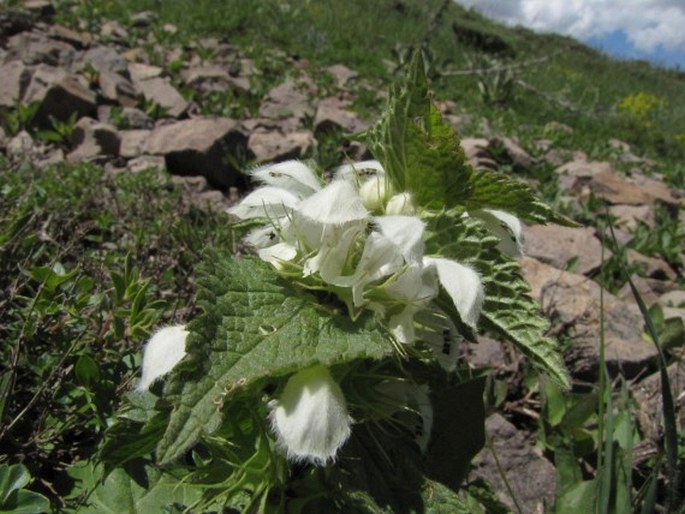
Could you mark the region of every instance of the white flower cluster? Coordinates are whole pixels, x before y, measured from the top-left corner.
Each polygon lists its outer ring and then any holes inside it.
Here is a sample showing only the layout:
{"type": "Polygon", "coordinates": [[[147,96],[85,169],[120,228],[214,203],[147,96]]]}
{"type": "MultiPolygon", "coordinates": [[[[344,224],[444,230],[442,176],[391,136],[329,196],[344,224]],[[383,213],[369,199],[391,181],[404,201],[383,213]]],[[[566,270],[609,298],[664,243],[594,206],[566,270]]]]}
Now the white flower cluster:
{"type": "MultiPolygon", "coordinates": [[[[371,310],[382,318],[397,341],[403,344],[413,344],[420,341],[429,346],[442,366],[449,370],[456,365],[456,328],[450,318],[433,303],[442,288],[452,300],[462,322],[475,330],[484,298],[484,290],[479,274],[468,266],[444,257],[425,255],[424,234],[425,228],[409,193],[393,191],[379,162],[367,161],[338,168],[327,185],[304,162],[288,161],[252,170],[251,177],[262,184],[228,212],[242,220],[264,221],[264,225],[248,233],[245,241],[255,247],[260,258],[284,273],[336,293],[347,305],[353,317],[363,309],[371,310]]],[[[270,403],[272,426],[280,445],[291,459],[324,464],[333,458],[349,436],[351,420],[342,391],[326,368],[318,365],[299,371],[290,377],[280,398],[270,403]]],[[[183,357],[186,331],[181,327],[170,327],[152,337],[146,350],[140,388],[145,389],[183,357]],[[169,353],[160,358],[165,343],[169,353]]],[[[422,424],[419,443],[425,450],[432,423],[432,410],[427,393],[421,385],[382,386],[378,392],[418,411],[422,424]]],[[[513,215],[500,211],[485,210],[468,213],[481,219],[490,230],[501,239],[500,250],[515,255],[521,253],[521,225],[513,215]]]]}

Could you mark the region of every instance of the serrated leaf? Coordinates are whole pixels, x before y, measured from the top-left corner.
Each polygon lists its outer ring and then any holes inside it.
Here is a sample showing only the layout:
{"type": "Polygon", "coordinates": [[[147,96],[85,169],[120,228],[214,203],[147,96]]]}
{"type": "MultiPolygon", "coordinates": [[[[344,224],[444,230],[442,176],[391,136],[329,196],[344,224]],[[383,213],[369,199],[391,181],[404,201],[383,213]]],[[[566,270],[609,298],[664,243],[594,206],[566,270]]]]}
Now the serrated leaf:
{"type": "Polygon", "coordinates": [[[481,273],[485,290],[485,299],[479,325],[483,328],[507,339],[516,345],[531,361],[538,370],[548,375],[563,388],[569,388],[569,380],[566,368],[553,340],[544,335],[549,327],[549,322],[542,316],[539,304],[529,295],[530,287],[520,274],[520,265],[497,250],[498,239],[488,233],[477,219],[461,217],[460,213],[452,212],[437,215],[428,220],[426,234],[426,254],[438,254],[471,265],[481,273]]]}
{"type": "Polygon", "coordinates": [[[495,209],[509,212],[524,220],[540,223],[547,223],[551,222],[567,226],[578,226],[575,222],[557,213],[537,198],[533,190],[527,184],[509,177],[505,174],[479,168],[473,170],[470,179],[473,186],[472,194],[468,198],[465,204],[467,210],[486,209],[495,209]]]}
{"type": "Polygon", "coordinates": [[[168,473],[163,473],[151,465],[139,460],[128,464],[125,468],[117,468],[102,481],[102,468],[89,463],[77,464],[69,470],[69,474],[79,481],[79,490],[92,492],[87,498],[87,504],[79,507],[78,514],[144,514],[165,512],[165,508],[174,505],[189,507],[199,499],[202,493],[199,488],[184,485],[179,479],[168,473]]]}
{"type": "Polygon", "coordinates": [[[441,114],[430,99],[422,55],[417,52],[412,61],[405,81],[392,91],[388,107],[380,121],[365,134],[365,138],[375,156],[382,164],[395,190],[411,192],[416,203],[424,208],[437,209],[454,206],[465,200],[469,195],[472,187],[469,181],[471,170],[457,136],[451,126],[443,120],[441,114]]]}
{"type": "Polygon", "coordinates": [[[167,429],[157,449],[158,461],[168,464],[193,446],[203,434],[212,434],[220,425],[223,418],[222,406],[234,392],[266,377],[277,377],[316,363],[327,365],[362,358],[382,358],[392,353],[392,347],[379,326],[370,315],[362,316],[355,322],[351,321],[344,310],[335,312],[320,305],[315,297],[296,287],[278,275],[270,265],[251,257],[238,258],[214,253],[208,256],[200,271],[198,301],[205,313],[190,323],[187,344],[188,356],[171,375],[165,391],[174,406],[167,429]]]}

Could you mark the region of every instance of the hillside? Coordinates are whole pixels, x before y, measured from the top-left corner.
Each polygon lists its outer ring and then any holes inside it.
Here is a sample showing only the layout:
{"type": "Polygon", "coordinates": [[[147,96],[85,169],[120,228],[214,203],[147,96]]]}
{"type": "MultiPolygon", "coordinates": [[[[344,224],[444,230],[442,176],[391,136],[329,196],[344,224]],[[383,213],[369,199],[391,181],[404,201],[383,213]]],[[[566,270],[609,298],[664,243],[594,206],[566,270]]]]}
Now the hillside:
{"type": "MultiPolygon", "coordinates": [[[[0,442],[0,511],[24,506],[24,512],[118,512],[125,501],[132,512],[253,512],[265,505],[282,512],[403,512],[548,512],[568,514],[580,511],[661,512],[680,502],[684,404],[685,232],[682,183],[685,176],[685,74],[635,62],[617,62],[568,38],[501,26],[448,1],[393,1],[329,3],[306,1],[134,0],[107,1],[13,0],[0,14],[0,334],[0,442]],[[337,165],[374,158],[392,162],[373,140],[358,137],[384,114],[392,85],[406,74],[415,49],[424,51],[429,91],[438,109],[411,120],[432,120],[438,151],[418,165],[439,207],[411,227],[420,235],[425,228],[428,260],[449,251],[484,275],[503,273],[484,290],[514,311],[503,331],[528,330],[532,308],[542,350],[522,338],[503,337],[496,324],[440,330],[438,346],[458,367],[444,375],[412,359],[428,348],[392,353],[382,311],[352,321],[374,324],[373,355],[345,314],[326,332],[306,323],[308,349],[296,358],[333,362],[351,406],[352,437],[335,464],[321,469],[286,461],[267,413],[299,361],[280,364],[297,326],[280,340],[268,317],[284,305],[283,322],[355,310],[307,276],[286,294],[269,266],[241,256],[256,249],[240,238],[255,220],[235,224],[237,212],[227,213],[255,189],[254,166],[297,158],[311,166],[305,190],[324,188],[337,165]],[[238,379],[230,386],[203,375],[219,396],[202,398],[208,423],[197,421],[194,439],[160,457],[159,443],[182,378],[201,375],[187,366],[146,392],[138,391],[143,346],[159,327],[232,318],[234,305],[243,306],[258,341],[271,341],[258,380],[238,379]],[[376,411],[365,421],[366,395],[387,376],[406,369],[437,389],[406,395],[405,412],[376,411]],[[335,337],[342,337],[368,358],[342,372],[335,337]],[[500,268],[479,267],[509,236],[514,244],[500,268]],[[505,209],[527,223],[496,221],[490,235],[485,209],[505,209]],[[662,401],[663,366],[667,366],[676,407],[662,401]],[[246,384],[257,393],[215,408],[246,384]],[[559,362],[555,381],[543,373],[548,362],[559,362]],[[227,417],[215,431],[223,412],[238,412],[240,423],[227,417]],[[429,423],[424,406],[442,405],[429,423]],[[267,309],[255,298],[268,289],[267,309]],[[635,296],[643,298],[650,312],[641,312],[635,296]],[[566,392],[562,356],[572,387],[566,392]],[[536,194],[563,216],[543,207],[536,194]],[[223,278],[207,280],[211,268],[223,278]],[[432,172],[439,161],[444,175],[432,172]],[[445,469],[434,464],[447,456],[445,469]]],[[[214,366],[246,330],[221,328],[201,365],[214,366]]],[[[356,250],[379,236],[377,207],[363,206],[356,250]]],[[[394,284],[375,278],[369,290],[383,300],[394,284]]],[[[370,196],[392,218],[378,186],[370,196]]],[[[278,182],[282,169],[267,168],[261,173],[278,182]]],[[[271,229],[267,245],[282,236],[271,229]]],[[[410,317],[412,330],[426,326],[410,317]]],[[[363,255],[346,263],[361,267],[363,255]]]]}

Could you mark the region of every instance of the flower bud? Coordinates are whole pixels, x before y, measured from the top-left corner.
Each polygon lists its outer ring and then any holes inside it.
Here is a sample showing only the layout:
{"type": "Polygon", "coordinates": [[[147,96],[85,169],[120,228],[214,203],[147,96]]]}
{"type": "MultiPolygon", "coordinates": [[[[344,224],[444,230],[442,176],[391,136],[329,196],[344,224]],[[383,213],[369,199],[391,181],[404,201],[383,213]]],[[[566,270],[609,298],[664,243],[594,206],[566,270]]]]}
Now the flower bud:
{"type": "Polygon", "coordinates": [[[395,195],[391,197],[386,206],[385,213],[387,215],[406,215],[411,216],[416,214],[416,208],[410,193],[404,192],[395,195]]]}
{"type": "Polygon", "coordinates": [[[277,436],[278,443],[285,451],[289,459],[297,461],[307,461],[319,465],[324,465],[335,458],[336,453],[349,437],[351,419],[348,414],[345,399],[340,388],[331,376],[327,368],[317,365],[298,372],[289,378],[280,398],[270,404],[271,409],[270,418],[273,429],[277,436]]]}
{"type": "Polygon", "coordinates": [[[145,348],[143,358],[141,379],[136,389],[142,391],[149,389],[152,384],[160,378],[172,370],[177,363],[186,355],[185,348],[185,343],[189,332],[186,330],[184,325],[178,325],[163,328],[157,331],[150,339],[145,348]]]}

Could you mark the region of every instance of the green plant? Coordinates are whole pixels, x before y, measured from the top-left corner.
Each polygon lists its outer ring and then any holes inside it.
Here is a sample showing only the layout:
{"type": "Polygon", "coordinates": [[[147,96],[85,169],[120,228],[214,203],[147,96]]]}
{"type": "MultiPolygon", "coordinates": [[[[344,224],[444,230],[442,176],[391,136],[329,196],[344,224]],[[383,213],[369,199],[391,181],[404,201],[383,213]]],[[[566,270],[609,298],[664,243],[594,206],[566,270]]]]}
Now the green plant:
{"type": "Polygon", "coordinates": [[[62,146],[67,146],[71,144],[76,124],[78,113],[73,112],[66,121],[61,121],[51,116],[50,119],[52,130],[46,130],[38,131],[36,135],[38,138],[42,140],[56,143],[62,146]]]}
{"type": "Polygon", "coordinates": [[[27,104],[18,102],[13,109],[2,111],[2,125],[8,135],[13,136],[17,135],[20,131],[29,129],[34,118],[40,106],[40,102],[34,102],[27,104]]]}
{"type": "Polygon", "coordinates": [[[19,464],[12,465],[2,464],[0,467],[0,511],[18,514],[41,514],[49,511],[49,501],[42,495],[24,488],[31,482],[31,477],[27,469],[23,465],[19,464]]]}

